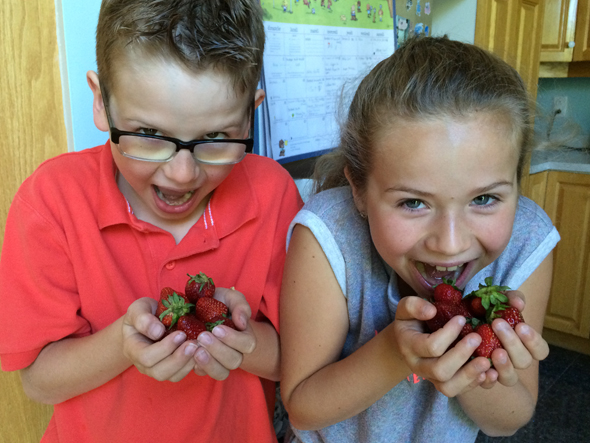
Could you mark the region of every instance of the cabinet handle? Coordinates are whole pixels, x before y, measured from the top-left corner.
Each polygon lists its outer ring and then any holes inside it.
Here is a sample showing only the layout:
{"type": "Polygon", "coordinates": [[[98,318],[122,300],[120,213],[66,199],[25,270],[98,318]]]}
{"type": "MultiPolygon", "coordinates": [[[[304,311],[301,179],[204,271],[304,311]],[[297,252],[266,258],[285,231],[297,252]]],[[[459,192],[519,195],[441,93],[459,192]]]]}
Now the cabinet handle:
{"type": "Polygon", "coordinates": [[[569,43],[568,41],[568,48],[573,48],[575,46],[575,42],[574,41],[570,41],[569,43]]]}

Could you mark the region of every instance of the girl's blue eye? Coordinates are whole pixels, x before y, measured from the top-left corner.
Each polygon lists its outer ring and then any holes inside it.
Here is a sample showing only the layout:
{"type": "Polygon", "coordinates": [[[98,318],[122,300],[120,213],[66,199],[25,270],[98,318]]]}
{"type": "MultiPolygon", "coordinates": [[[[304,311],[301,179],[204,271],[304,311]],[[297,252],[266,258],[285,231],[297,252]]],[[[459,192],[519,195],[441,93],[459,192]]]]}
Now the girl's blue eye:
{"type": "Polygon", "coordinates": [[[496,198],[490,195],[484,194],[486,195],[481,195],[473,199],[473,203],[478,206],[483,206],[488,205],[496,200],[496,198]]]}
{"type": "Polygon", "coordinates": [[[422,204],[423,206],[423,202],[420,200],[414,199],[404,200],[403,205],[404,207],[410,210],[415,210],[419,209],[422,204]]]}

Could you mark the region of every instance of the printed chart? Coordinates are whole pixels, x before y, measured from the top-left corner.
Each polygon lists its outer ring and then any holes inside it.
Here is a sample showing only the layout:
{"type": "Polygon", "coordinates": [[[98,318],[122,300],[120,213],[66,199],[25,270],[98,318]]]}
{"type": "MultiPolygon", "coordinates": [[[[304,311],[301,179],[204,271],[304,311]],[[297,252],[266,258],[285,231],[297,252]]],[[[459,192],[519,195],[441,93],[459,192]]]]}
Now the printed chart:
{"type": "MultiPolygon", "coordinates": [[[[274,9],[273,16],[290,21],[265,21],[266,43],[262,81],[262,87],[267,92],[263,107],[260,132],[263,140],[261,153],[282,162],[291,161],[319,154],[336,146],[338,135],[337,111],[342,99],[346,101],[356,85],[373,66],[393,53],[395,46],[393,19],[395,13],[388,1],[372,6],[366,3],[361,11],[360,2],[302,0],[302,2],[293,2],[295,11],[306,13],[314,6],[320,8],[329,6],[335,12],[335,4],[347,4],[348,15],[338,14],[329,15],[326,8],[321,22],[318,14],[318,23],[333,23],[335,25],[291,22],[298,17],[290,12],[274,9]],[[353,3],[356,20],[350,20],[353,3]]],[[[310,17],[302,16],[301,21],[311,22],[310,17]]],[[[285,2],[275,2],[282,8],[285,2]]]]}

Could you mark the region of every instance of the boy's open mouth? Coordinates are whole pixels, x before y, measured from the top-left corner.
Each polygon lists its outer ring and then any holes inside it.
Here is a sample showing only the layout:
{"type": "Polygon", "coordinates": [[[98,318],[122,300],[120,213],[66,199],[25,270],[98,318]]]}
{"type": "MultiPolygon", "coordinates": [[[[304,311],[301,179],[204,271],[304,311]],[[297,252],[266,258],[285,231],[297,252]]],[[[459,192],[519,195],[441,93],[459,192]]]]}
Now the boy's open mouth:
{"type": "Polygon", "coordinates": [[[443,279],[457,281],[465,268],[466,263],[450,267],[444,267],[416,261],[416,268],[427,283],[434,287],[435,286],[443,282],[443,279]]]}
{"type": "Polygon", "coordinates": [[[183,194],[179,193],[165,193],[161,191],[158,187],[154,185],[154,188],[157,195],[162,201],[171,206],[179,206],[187,202],[194,195],[195,191],[189,191],[183,194]]]}

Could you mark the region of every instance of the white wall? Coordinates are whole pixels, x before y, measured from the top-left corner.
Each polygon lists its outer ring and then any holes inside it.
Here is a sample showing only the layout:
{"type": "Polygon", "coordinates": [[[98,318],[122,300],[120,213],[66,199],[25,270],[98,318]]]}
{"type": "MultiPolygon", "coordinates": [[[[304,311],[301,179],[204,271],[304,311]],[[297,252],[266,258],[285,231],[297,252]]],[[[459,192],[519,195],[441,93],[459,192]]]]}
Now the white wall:
{"type": "Polygon", "coordinates": [[[432,35],[439,36],[446,34],[452,39],[468,43],[474,43],[476,10],[477,4],[477,0],[433,0],[432,5],[432,35]]]}
{"type": "Polygon", "coordinates": [[[101,0],[55,0],[60,63],[64,101],[64,109],[69,151],[80,150],[105,143],[108,138],[108,134],[98,130],[94,125],[92,113],[92,93],[86,82],[86,71],[96,69],[95,44],[95,33],[101,0]]]}

